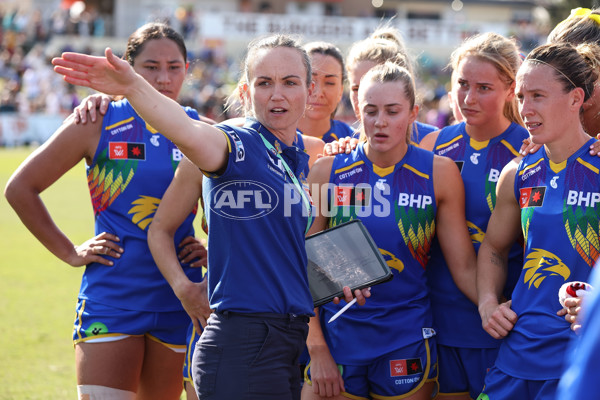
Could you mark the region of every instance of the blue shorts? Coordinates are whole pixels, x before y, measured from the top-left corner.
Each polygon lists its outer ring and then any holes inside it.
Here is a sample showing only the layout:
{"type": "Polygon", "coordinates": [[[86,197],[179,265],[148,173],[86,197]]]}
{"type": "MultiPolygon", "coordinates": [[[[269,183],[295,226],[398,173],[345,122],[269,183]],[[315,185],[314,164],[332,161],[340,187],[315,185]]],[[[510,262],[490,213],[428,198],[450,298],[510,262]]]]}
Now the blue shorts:
{"type": "Polygon", "coordinates": [[[494,365],[498,352],[499,348],[465,348],[451,347],[438,344],[438,356],[439,374],[438,381],[440,394],[448,395],[469,394],[471,398],[475,399],[482,391],[486,374],[489,369],[494,365]]]}
{"type": "Polygon", "coordinates": [[[215,312],[209,317],[208,322],[197,344],[192,361],[192,374],[197,395],[201,399],[290,400],[300,400],[300,378],[298,370],[298,360],[305,346],[309,317],[292,315],[263,313],[259,314],[249,314],[226,312],[215,312]]]}
{"type": "Polygon", "coordinates": [[[202,333],[198,334],[194,327],[194,325],[190,322],[187,334],[186,343],[186,355],[184,363],[183,372],[183,376],[184,382],[189,382],[193,384],[192,377],[192,360],[194,352],[195,347],[202,333]]]}
{"type": "Polygon", "coordinates": [[[73,340],[75,344],[83,342],[105,342],[118,340],[133,336],[146,336],[161,343],[177,352],[185,352],[186,332],[191,320],[184,310],[169,312],[149,312],[120,309],[86,300],[78,299],[73,334],[73,340]]]}
{"type": "MultiPolygon", "coordinates": [[[[435,382],[437,378],[437,352],[435,339],[425,339],[416,343],[411,344],[384,355],[374,360],[371,364],[362,366],[346,365],[338,365],[343,379],[346,392],[342,393],[347,397],[361,399],[396,397],[400,396],[405,397],[411,395],[418,390],[427,382],[435,382]]],[[[310,362],[306,368],[305,379],[307,383],[311,385],[310,374],[310,362]]]]}
{"type": "Polygon", "coordinates": [[[541,380],[530,380],[517,378],[507,375],[494,366],[490,370],[486,376],[484,390],[476,400],[511,400],[516,399],[539,400],[556,400],[556,396],[559,379],[541,380]]]}

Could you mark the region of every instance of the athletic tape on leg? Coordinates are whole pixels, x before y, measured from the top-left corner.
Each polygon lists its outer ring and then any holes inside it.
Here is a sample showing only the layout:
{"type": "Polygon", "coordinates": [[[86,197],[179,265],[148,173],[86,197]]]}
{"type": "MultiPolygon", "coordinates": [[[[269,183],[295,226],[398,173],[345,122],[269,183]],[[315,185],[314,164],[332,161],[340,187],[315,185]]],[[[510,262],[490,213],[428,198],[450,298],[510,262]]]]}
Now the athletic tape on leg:
{"type": "Polygon", "coordinates": [[[94,385],[78,385],[77,387],[79,400],[135,400],[136,396],[136,393],[129,391],[103,386],[94,385]]]}

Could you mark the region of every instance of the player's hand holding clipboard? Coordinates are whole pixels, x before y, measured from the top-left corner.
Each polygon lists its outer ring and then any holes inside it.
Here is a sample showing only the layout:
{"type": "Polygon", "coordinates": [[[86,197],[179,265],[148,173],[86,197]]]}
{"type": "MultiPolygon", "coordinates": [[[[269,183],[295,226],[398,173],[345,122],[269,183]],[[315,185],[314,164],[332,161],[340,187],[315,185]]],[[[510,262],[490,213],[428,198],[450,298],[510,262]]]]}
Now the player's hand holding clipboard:
{"type": "Polygon", "coordinates": [[[360,220],[352,220],[306,238],[306,248],[308,259],[308,275],[309,285],[315,308],[332,300],[336,297],[343,297],[343,287],[348,286],[352,291],[373,286],[391,279],[393,275],[370,235],[360,220]]]}

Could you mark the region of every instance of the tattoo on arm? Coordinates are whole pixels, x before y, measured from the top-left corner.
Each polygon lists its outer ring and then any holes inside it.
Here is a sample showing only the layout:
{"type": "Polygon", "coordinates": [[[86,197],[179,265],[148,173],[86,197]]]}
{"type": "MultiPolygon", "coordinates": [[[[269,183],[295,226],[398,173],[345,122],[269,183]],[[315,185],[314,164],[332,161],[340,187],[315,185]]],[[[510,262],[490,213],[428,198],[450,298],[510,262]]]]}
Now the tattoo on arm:
{"type": "Polygon", "coordinates": [[[507,259],[500,254],[496,252],[492,252],[490,260],[492,264],[497,266],[503,269],[507,269],[507,259]]]}

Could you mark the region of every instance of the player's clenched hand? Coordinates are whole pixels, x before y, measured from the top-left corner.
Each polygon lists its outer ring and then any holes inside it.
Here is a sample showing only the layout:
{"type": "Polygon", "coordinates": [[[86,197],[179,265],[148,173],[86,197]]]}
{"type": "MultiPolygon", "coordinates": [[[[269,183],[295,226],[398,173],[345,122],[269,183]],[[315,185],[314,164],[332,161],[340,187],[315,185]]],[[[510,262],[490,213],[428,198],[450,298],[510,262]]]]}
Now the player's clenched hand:
{"type": "Polygon", "coordinates": [[[511,308],[511,301],[510,301],[493,306],[492,304],[480,306],[479,309],[482,320],[482,325],[485,331],[487,332],[496,339],[501,339],[508,335],[514,326],[518,318],[515,312],[511,308]]]}

